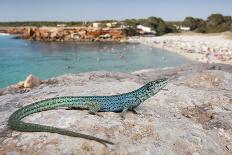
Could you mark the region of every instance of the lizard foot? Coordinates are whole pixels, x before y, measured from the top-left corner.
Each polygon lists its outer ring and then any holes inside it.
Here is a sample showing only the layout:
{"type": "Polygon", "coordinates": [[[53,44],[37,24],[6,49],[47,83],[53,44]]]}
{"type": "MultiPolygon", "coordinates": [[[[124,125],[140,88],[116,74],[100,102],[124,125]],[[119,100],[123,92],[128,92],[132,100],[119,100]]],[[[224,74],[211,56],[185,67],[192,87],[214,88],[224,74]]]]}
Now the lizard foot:
{"type": "Polygon", "coordinates": [[[121,120],[125,120],[125,113],[122,113],[120,114],[121,120]]]}
{"type": "Polygon", "coordinates": [[[139,114],[135,109],[131,109],[130,111],[137,115],[139,115],[139,114]]]}

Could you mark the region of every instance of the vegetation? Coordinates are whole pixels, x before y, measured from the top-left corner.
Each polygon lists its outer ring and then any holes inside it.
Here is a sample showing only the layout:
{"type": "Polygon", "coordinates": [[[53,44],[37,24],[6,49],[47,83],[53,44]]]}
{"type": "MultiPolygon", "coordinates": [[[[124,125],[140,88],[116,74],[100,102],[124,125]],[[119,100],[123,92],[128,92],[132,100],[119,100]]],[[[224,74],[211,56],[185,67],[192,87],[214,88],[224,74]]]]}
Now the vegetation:
{"type": "MultiPolygon", "coordinates": [[[[165,21],[160,18],[154,17],[150,17],[146,19],[126,19],[122,21],[113,20],[109,20],[95,21],[94,22],[99,22],[104,24],[109,23],[116,22],[117,24],[113,27],[119,27],[123,25],[125,27],[124,32],[129,35],[138,35],[137,26],[137,25],[141,25],[149,27],[156,32],[157,35],[162,35],[168,33],[178,32],[178,31],[174,25],[180,26],[180,25],[188,27],[190,27],[191,32],[192,31],[204,33],[212,33],[228,31],[232,31],[232,20],[231,16],[224,16],[221,14],[212,14],[205,20],[198,18],[190,17],[186,17],[184,21],[168,22],[165,21]]],[[[27,21],[25,22],[0,22],[0,27],[7,26],[38,26],[36,27],[45,26],[55,26],[59,25],[64,24],[69,27],[76,26],[87,26],[92,25],[93,22],[84,22],[80,21],[67,22],[53,21],[55,22],[41,21],[37,21],[33,22],[27,21]]]]}
{"type": "Polygon", "coordinates": [[[157,32],[157,35],[162,35],[168,33],[177,32],[177,29],[170,23],[168,23],[164,21],[160,18],[154,17],[150,17],[146,19],[127,19],[123,21],[122,20],[123,25],[127,26],[134,29],[138,26],[136,25],[141,25],[149,27],[153,30],[157,32]]]}
{"type": "MultiPolygon", "coordinates": [[[[125,28],[124,32],[130,35],[137,35],[136,29],[137,25],[141,25],[149,27],[151,27],[151,29],[157,32],[157,35],[162,35],[166,33],[177,32],[176,28],[170,23],[168,23],[164,21],[160,18],[154,17],[150,17],[146,19],[127,19],[123,21],[111,20],[93,21],[95,22],[99,22],[104,24],[109,23],[115,22],[119,23],[115,26],[117,27],[121,27],[119,26],[124,25],[128,28],[125,28]]],[[[65,22],[53,21],[55,22],[39,21],[31,22],[27,21],[29,22],[0,22],[0,27],[3,26],[10,26],[14,27],[21,26],[38,26],[36,27],[45,26],[56,26],[60,24],[64,24],[71,27],[74,26],[88,26],[92,24],[94,22],[65,22]]]]}
{"type": "Polygon", "coordinates": [[[127,36],[134,36],[139,35],[139,34],[136,28],[128,27],[127,27],[123,29],[124,34],[127,36]]]}
{"type": "Polygon", "coordinates": [[[231,16],[224,16],[221,14],[212,14],[205,20],[197,18],[190,17],[186,17],[182,24],[185,26],[190,27],[191,32],[192,31],[204,33],[212,33],[228,31],[232,31],[232,20],[231,16]]]}

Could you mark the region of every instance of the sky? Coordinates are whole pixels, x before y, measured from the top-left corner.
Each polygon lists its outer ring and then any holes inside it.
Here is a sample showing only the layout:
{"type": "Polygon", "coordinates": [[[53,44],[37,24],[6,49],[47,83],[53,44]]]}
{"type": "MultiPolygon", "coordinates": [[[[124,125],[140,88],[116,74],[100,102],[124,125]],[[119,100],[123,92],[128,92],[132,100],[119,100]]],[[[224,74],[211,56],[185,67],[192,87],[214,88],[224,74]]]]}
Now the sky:
{"type": "Polygon", "coordinates": [[[152,16],[160,17],[168,21],[174,21],[183,20],[187,16],[191,16],[206,19],[210,14],[215,13],[219,13],[232,16],[232,0],[0,0],[0,21],[89,21],[109,19],[113,19],[120,20],[128,18],[146,18],[152,16]]]}

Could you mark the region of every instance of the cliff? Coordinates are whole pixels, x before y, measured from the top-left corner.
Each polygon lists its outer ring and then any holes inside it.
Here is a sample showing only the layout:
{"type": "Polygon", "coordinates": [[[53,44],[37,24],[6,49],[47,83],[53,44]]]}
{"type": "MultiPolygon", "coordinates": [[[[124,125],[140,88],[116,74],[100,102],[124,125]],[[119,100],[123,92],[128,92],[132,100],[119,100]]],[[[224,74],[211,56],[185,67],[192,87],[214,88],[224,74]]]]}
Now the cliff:
{"type": "Polygon", "coordinates": [[[124,41],[126,37],[122,29],[118,28],[103,28],[83,27],[9,27],[7,28],[0,28],[0,32],[3,32],[13,34],[19,34],[22,38],[26,39],[44,41],[100,41],[104,42],[105,41],[116,41],[116,42],[120,41],[124,41]]]}
{"type": "Polygon", "coordinates": [[[0,98],[0,154],[55,154],[59,155],[64,154],[179,154],[192,154],[196,155],[203,154],[232,154],[232,68],[228,65],[193,64],[175,68],[156,70],[148,70],[138,71],[130,74],[107,72],[98,72],[84,73],[76,75],[69,74],[43,81],[42,85],[26,91],[15,91],[9,87],[2,91],[0,98]],[[79,138],[75,138],[51,133],[28,133],[9,130],[7,126],[7,120],[14,111],[33,102],[48,98],[61,96],[102,95],[110,95],[128,92],[140,87],[145,83],[161,77],[168,77],[170,81],[165,90],[161,91],[153,97],[146,101],[136,108],[138,115],[128,112],[126,119],[122,121],[118,113],[109,112],[101,113],[104,118],[88,114],[87,110],[71,110],[57,109],[34,114],[24,119],[24,121],[65,128],[74,131],[92,135],[113,141],[117,145],[107,147],[97,142],[79,138]]]}

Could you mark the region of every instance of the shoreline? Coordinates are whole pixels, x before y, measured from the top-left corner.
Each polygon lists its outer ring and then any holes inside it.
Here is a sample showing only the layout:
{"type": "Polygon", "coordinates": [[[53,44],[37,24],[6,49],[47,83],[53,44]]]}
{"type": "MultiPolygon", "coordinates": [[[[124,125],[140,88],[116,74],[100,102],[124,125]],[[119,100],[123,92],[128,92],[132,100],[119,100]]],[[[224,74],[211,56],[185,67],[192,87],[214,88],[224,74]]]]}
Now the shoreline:
{"type": "Polygon", "coordinates": [[[40,41],[56,41],[60,42],[67,41],[80,41],[99,42],[107,42],[109,41],[122,42],[126,41],[126,37],[125,34],[121,28],[105,28],[85,27],[47,27],[45,26],[41,27],[24,26],[20,27],[0,27],[0,33],[4,33],[15,34],[19,35],[20,38],[24,39],[40,41]]]}
{"type": "Polygon", "coordinates": [[[133,43],[139,43],[147,45],[152,47],[166,50],[170,52],[176,53],[185,57],[193,61],[198,62],[209,63],[213,63],[232,64],[232,41],[225,39],[220,36],[203,36],[197,35],[193,36],[179,35],[181,34],[177,35],[168,35],[157,37],[131,37],[126,41],[133,43]]]}
{"type": "MultiPolygon", "coordinates": [[[[157,74],[163,74],[162,72],[170,72],[168,71],[171,70],[175,70],[173,71],[179,70],[183,70],[180,68],[191,68],[196,66],[200,66],[200,70],[202,69],[206,69],[210,70],[212,69],[219,70],[223,70],[227,71],[228,70],[232,72],[232,70],[228,67],[232,65],[226,64],[210,64],[193,61],[192,63],[180,65],[180,66],[171,67],[159,68],[151,68],[141,69],[134,71],[129,72],[111,71],[103,71],[105,70],[99,71],[90,71],[78,73],[66,73],[61,75],[50,77],[51,78],[42,79],[39,77],[32,74],[30,74],[23,80],[16,83],[14,83],[2,88],[0,88],[0,96],[9,93],[9,92],[15,94],[13,93],[26,92],[32,90],[37,87],[41,85],[47,85],[54,84],[56,83],[56,79],[61,79],[65,77],[73,76],[77,76],[78,77],[84,75],[93,76],[91,75],[97,74],[101,74],[105,76],[109,76],[110,77],[112,75],[117,76],[118,74],[123,75],[129,75],[133,76],[140,75],[144,75],[153,72],[157,72],[157,74]],[[29,85],[32,85],[29,87],[24,87],[25,83],[28,83],[29,80],[29,85]]],[[[166,77],[169,73],[168,74],[164,74],[166,77]]],[[[171,72],[171,76],[173,76],[172,74],[171,72]]],[[[88,79],[91,80],[91,78],[88,79]]]]}

